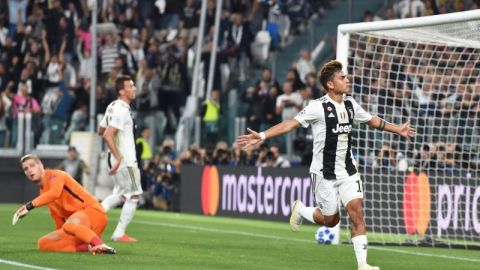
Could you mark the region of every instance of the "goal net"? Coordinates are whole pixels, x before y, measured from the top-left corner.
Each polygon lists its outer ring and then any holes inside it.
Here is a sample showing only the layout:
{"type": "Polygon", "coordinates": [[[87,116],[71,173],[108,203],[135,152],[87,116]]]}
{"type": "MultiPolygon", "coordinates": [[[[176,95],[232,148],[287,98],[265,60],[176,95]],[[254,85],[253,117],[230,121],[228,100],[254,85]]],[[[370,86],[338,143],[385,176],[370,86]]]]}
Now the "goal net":
{"type": "MultiPolygon", "coordinates": [[[[480,10],[401,20],[341,25],[338,30],[337,57],[346,67],[346,72],[351,75],[352,96],[369,112],[393,123],[400,124],[409,121],[419,134],[412,140],[407,141],[396,135],[389,134],[361,125],[355,127],[353,151],[365,184],[365,215],[370,242],[378,242],[383,244],[423,245],[471,248],[480,247],[480,99],[480,10]]],[[[346,218],[342,224],[349,224],[346,218]]]]}

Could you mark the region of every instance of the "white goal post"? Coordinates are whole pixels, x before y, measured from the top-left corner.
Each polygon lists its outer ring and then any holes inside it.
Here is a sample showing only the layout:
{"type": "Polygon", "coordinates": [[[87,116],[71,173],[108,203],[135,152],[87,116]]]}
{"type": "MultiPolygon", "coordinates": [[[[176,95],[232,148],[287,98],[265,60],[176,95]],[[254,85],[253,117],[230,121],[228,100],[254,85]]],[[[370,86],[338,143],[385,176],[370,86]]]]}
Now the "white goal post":
{"type": "MultiPolygon", "coordinates": [[[[372,129],[365,125],[356,125],[353,150],[365,187],[365,216],[370,241],[382,244],[421,245],[474,248],[480,248],[480,35],[480,10],[462,12],[425,17],[339,25],[337,36],[337,59],[343,64],[351,82],[353,96],[366,110],[390,122],[400,124],[409,121],[417,130],[417,135],[413,140],[407,141],[395,135],[388,134],[372,129]]],[[[349,224],[346,219],[341,224],[349,224]]]]}

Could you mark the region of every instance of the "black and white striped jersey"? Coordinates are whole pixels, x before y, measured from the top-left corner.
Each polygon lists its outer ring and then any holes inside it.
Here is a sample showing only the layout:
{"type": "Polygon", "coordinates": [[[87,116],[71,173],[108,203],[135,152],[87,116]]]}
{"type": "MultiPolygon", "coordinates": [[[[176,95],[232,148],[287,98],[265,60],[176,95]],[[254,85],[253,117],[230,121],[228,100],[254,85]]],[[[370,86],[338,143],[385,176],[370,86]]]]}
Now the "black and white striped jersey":
{"type": "MultiPolygon", "coordinates": [[[[120,168],[127,167],[133,167],[137,166],[136,151],[136,147],[134,133],[135,124],[131,114],[130,105],[120,99],[117,99],[109,104],[107,108],[104,116],[98,125],[106,129],[109,126],[115,127],[118,131],[115,138],[115,143],[122,158],[120,168]]],[[[113,164],[115,161],[114,155],[109,155],[109,164],[113,164]]]]}
{"type": "Polygon", "coordinates": [[[322,176],[326,179],[338,180],[346,178],[357,173],[356,163],[352,156],[351,149],[352,140],[351,135],[353,121],[363,122],[367,122],[372,119],[372,115],[364,110],[354,99],[353,97],[345,95],[341,104],[331,99],[327,94],[322,97],[312,101],[294,118],[305,128],[311,125],[314,140],[312,165],[311,163],[310,172],[322,176]]]}

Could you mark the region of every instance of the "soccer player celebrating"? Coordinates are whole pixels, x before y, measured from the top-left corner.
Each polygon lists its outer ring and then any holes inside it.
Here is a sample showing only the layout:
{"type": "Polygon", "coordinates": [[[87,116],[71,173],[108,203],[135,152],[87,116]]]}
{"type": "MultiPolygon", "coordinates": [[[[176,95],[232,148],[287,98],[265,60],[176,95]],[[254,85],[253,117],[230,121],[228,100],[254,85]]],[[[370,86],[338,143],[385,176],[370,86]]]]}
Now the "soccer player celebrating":
{"type": "Polygon", "coordinates": [[[312,101],[292,119],[286,120],[263,132],[258,133],[248,128],[249,134],[237,137],[237,142],[245,149],[256,147],[266,139],[289,132],[301,126],[306,128],[311,124],[314,138],[313,157],[310,169],[312,181],[312,190],[317,207],[307,207],[298,200],[294,202],[290,219],[290,224],[293,231],[298,231],[304,218],[313,223],[333,227],[340,221],[339,210],[339,198],[345,207],[351,221],[350,227],[352,240],[359,270],[379,270],[379,267],[367,265],[367,240],[363,209],[363,193],[362,182],[358,173],[351,151],[352,138],[351,134],[353,121],[366,123],[373,128],[394,133],[406,138],[414,137],[416,132],[407,122],[401,125],[389,123],[379,117],[370,115],[349,94],[348,79],[342,70],[342,64],[337,61],[330,61],[323,66],[319,73],[319,79],[323,86],[327,90],[327,94],[320,98],[312,101]]]}
{"type": "Polygon", "coordinates": [[[110,169],[109,174],[113,176],[114,184],[114,188],[113,193],[102,201],[102,205],[107,212],[124,201],[119,222],[112,236],[112,241],[123,242],[137,242],[135,238],[128,236],[125,232],[128,225],[133,218],[141,194],[143,193],[140,181],[140,172],[137,163],[135,137],[134,139],[135,125],[131,114],[130,103],[135,99],[136,93],[136,88],[132,80],[129,76],[119,76],[115,82],[115,88],[117,92],[118,99],[109,104],[106,110],[104,117],[100,123],[98,133],[102,136],[109,150],[108,161],[110,169]]]}
{"type": "Polygon", "coordinates": [[[56,230],[42,237],[38,241],[38,249],[41,251],[72,252],[89,251],[94,255],[103,253],[110,254],[115,254],[116,250],[103,243],[100,237],[104,230],[107,224],[107,218],[106,213],[100,203],[66,172],[59,170],[55,170],[45,169],[39,158],[36,155],[30,154],[22,157],[20,161],[23,170],[28,179],[37,184],[40,188],[40,195],[30,202],[22,206],[15,212],[12,223],[15,225],[19,219],[25,216],[35,208],[47,205],[55,225],[56,230]]]}

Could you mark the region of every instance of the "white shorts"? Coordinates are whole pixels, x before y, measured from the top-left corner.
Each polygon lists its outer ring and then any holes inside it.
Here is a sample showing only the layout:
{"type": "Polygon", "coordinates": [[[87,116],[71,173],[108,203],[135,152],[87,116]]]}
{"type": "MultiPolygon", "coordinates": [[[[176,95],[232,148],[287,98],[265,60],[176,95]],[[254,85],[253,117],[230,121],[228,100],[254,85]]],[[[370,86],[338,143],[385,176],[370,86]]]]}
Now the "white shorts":
{"type": "Polygon", "coordinates": [[[117,170],[117,172],[113,175],[114,185],[113,194],[123,195],[127,199],[134,195],[139,195],[143,193],[141,185],[140,172],[138,167],[124,167],[117,170]]]}
{"type": "Polygon", "coordinates": [[[356,174],[345,179],[339,180],[327,180],[316,174],[312,173],[311,176],[314,199],[315,202],[324,216],[329,216],[339,213],[340,201],[345,207],[351,200],[359,198],[363,199],[363,184],[358,174],[356,174]]]}

